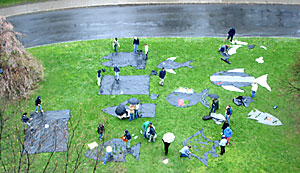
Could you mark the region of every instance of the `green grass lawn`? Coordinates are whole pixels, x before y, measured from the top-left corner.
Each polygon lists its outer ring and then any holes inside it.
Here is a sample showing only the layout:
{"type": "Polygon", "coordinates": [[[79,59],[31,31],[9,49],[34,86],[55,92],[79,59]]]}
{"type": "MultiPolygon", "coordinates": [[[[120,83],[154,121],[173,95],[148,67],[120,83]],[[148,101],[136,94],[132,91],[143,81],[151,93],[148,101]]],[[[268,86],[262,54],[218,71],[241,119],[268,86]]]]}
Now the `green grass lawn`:
{"type": "Polygon", "coordinates": [[[40,2],[51,1],[49,0],[1,0],[0,3],[0,8],[5,8],[11,6],[17,5],[21,5],[31,3],[35,3],[40,2]]]}
{"type": "MultiPolygon", "coordinates": [[[[34,92],[29,100],[22,101],[26,104],[21,110],[29,112],[34,110],[34,100],[38,95],[42,97],[44,111],[71,109],[71,121],[73,125],[81,119],[72,144],[69,171],[73,170],[76,157],[76,150],[80,145],[98,141],[97,126],[99,122],[103,122],[106,128],[105,139],[118,138],[122,135],[124,130],[128,129],[131,134],[140,136],[135,140],[130,141],[132,146],[141,141],[140,158],[138,162],[130,155],[126,157],[127,163],[118,162],[98,165],[97,171],[132,172],[197,172],[201,171],[214,172],[300,172],[300,157],[299,102],[293,101],[293,93],[288,92],[287,88],[286,79],[290,66],[294,64],[300,51],[300,40],[291,38],[242,38],[238,39],[257,46],[250,51],[247,46],[240,47],[230,59],[231,66],[220,60],[220,56],[217,50],[223,44],[223,38],[140,38],[140,45],[147,43],[149,47],[149,58],[145,70],[138,70],[132,67],[122,67],[120,75],[147,75],[153,70],[160,70],[155,66],[170,57],[177,57],[176,61],[182,63],[192,59],[193,69],[183,67],[175,70],[177,75],[167,73],[164,87],[158,86],[159,78],[155,76],[151,76],[150,87],[150,94],[159,94],[158,100],[151,100],[148,95],[107,95],[101,96],[97,94],[99,89],[96,83],[96,73],[98,69],[104,68],[108,71],[104,75],[113,75],[113,68],[103,67],[101,63],[108,61],[101,58],[113,52],[112,39],[57,44],[27,49],[44,65],[45,79],[34,92]],[[180,86],[192,88],[198,93],[209,87],[209,92],[220,95],[220,109],[216,112],[224,114],[226,105],[230,104],[233,108],[233,114],[231,120],[231,127],[234,133],[230,141],[231,145],[227,147],[225,155],[215,158],[209,155],[208,160],[209,169],[197,159],[179,158],[179,151],[182,147],[181,142],[204,127],[204,135],[212,140],[220,140],[221,125],[217,125],[211,120],[203,122],[202,117],[210,111],[200,103],[188,108],[177,108],[171,105],[164,98],[180,86]],[[251,86],[242,88],[246,93],[240,93],[228,91],[211,83],[209,77],[216,72],[229,70],[234,68],[244,68],[246,73],[256,77],[268,74],[268,83],[272,89],[271,93],[260,85],[256,94],[255,100],[248,108],[234,105],[232,99],[240,95],[251,96],[251,86]],[[118,104],[132,97],[143,99],[143,103],[155,103],[157,106],[155,118],[143,118],[132,121],[121,120],[100,111],[104,108],[118,104]],[[274,127],[258,123],[254,120],[247,119],[247,114],[254,108],[271,114],[279,118],[283,125],[274,127]],[[149,143],[139,134],[143,121],[152,121],[156,128],[158,136],[156,143],[149,143]],[[177,138],[169,147],[169,164],[165,165],[161,162],[165,158],[163,148],[162,135],[167,132],[173,132],[177,138]],[[264,64],[258,64],[254,59],[264,56],[264,64]],[[273,109],[273,105],[278,105],[278,109],[273,109]],[[260,48],[260,46],[266,46],[267,50],[260,48]]],[[[66,153],[55,153],[48,167],[49,172],[57,165],[56,171],[64,172],[66,153]]],[[[50,153],[37,154],[31,168],[34,172],[43,170],[50,153]]],[[[95,161],[82,156],[79,172],[93,172],[95,161]]],[[[117,51],[124,52],[133,51],[132,39],[118,39],[121,46],[117,51]]],[[[22,125],[19,119],[20,115],[16,115],[13,119],[22,125]]],[[[83,155],[88,147],[85,145],[83,155]]],[[[69,132],[74,128],[69,126],[69,132]]],[[[197,153],[192,147],[192,152],[197,153]]],[[[141,45],[138,49],[144,49],[141,45]]],[[[216,152],[220,152],[219,146],[216,152]]]]}

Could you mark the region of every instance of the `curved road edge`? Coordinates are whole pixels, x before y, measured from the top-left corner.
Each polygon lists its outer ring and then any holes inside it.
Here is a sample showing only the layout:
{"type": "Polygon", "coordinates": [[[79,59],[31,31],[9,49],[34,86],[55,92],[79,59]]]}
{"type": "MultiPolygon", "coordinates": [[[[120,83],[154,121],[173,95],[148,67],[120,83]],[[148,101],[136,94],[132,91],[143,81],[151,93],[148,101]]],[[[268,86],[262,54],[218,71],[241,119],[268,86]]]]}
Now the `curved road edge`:
{"type": "Polygon", "coordinates": [[[152,5],[173,4],[222,4],[220,3],[229,4],[272,4],[295,5],[300,5],[300,0],[286,0],[283,3],[282,0],[150,0],[110,0],[109,2],[106,0],[84,0],[86,1],[78,0],[55,0],[57,1],[52,1],[37,3],[23,5],[4,8],[0,9],[0,16],[6,16],[6,17],[19,15],[32,13],[48,11],[61,10],[75,8],[93,7],[102,6],[111,6],[134,5],[152,5]]]}

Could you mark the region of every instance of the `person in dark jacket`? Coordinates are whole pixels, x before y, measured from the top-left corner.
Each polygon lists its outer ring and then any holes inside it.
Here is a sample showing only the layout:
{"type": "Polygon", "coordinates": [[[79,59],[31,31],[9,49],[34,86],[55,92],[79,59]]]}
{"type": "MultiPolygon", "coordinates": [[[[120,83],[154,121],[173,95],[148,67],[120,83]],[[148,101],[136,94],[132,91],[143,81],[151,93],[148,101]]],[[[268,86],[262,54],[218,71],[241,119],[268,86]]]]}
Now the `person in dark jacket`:
{"type": "Polygon", "coordinates": [[[124,137],[127,141],[127,148],[131,148],[130,147],[131,136],[128,130],[123,131],[126,133],[123,135],[124,137]]]}
{"type": "Polygon", "coordinates": [[[134,37],[133,43],[134,49],[134,53],[137,53],[137,48],[139,44],[139,39],[136,37],[134,37]]]}
{"type": "Polygon", "coordinates": [[[32,118],[28,118],[26,115],[28,114],[26,113],[25,112],[22,116],[23,127],[23,131],[25,129],[25,125],[28,125],[26,126],[31,127],[30,120],[31,122],[32,118]]]}
{"type": "Polygon", "coordinates": [[[164,77],[165,79],[166,72],[164,68],[164,66],[161,71],[159,73],[160,81],[159,83],[162,87],[164,83],[164,77]]]}
{"type": "Polygon", "coordinates": [[[210,112],[211,114],[213,110],[215,114],[216,110],[220,109],[219,108],[219,102],[217,98],[213,100],[210,112]]]}
{"type": "Polygon", "coordinates": [[[116,65],[114,68],[115,76],[115,80],[119,80],[119,76],[120,70],[116,65]]]}
{"type": "Polygon", "coordinates": [[[98,131],[99,137],[99,141],[101,142],[103,135],[103,134],[105,130],[105,128],[103,124],[101,122],[98,126],[97,133],[98,131]]]}
{"type": "Polygon", "coordinates": [[[235,28],[232,28],[228,31],[227,36],[227,41],[230,37],[230,41],[231,43],[234,36],[236,31],[235,32],[235,28]]]}
{"type": "Polygon", "coordinates": [[[228,127],[229,127],[228,119],[227,121],[226,119],[222,127],[222,134],[224,134],[224,130],[228,127]]]}
{"type": "Polygon", "coordinates": [[[42,107],[41,104],[41,96],[38,96],[35,101],[35,107],[36,105],[35,112],[38,113],[38,107],[39,107],[41,112],[43,113],[42,107]]]}

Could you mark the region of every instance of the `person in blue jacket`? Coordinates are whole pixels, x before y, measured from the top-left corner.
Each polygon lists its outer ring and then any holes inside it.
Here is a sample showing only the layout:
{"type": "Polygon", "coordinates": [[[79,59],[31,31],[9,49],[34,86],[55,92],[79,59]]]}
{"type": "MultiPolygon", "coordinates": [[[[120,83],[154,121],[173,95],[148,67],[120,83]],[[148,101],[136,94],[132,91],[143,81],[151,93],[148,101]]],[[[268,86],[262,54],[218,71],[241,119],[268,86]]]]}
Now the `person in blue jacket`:
{"type": "Polygon", "coordinates": [[[164,84],[164,80],[166,73],[165,69],[164,68],[163,66],[162,69],[159,73],[160,81],[159,83],[162,87],[164,84]]]}

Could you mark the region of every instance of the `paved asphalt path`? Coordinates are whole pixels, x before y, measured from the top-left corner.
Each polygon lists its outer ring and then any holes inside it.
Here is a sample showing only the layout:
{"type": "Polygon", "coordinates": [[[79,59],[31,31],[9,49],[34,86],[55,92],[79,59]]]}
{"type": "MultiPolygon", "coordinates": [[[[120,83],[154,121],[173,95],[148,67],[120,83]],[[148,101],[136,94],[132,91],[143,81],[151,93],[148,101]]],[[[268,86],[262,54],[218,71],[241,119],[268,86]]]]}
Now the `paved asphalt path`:
{"type": "Polygon", "coordinates": [[[10,17],[7,19],[15,25],[15,30],[26,34],[20,39],[26,47],[30,47],[69,41],[120,37],[131,37],[135,36],[142,37],[224,37],[230,27],[235,27],[237,31],[237,36],[260,36],[267,37],[271,36],[280,37],[300,37],[300,6],[292,5],[253,5],[231,4],[190,4],[188,5],[159,5],[137,6],[114,6],[83,8],[37,13],[10,17]]]}

